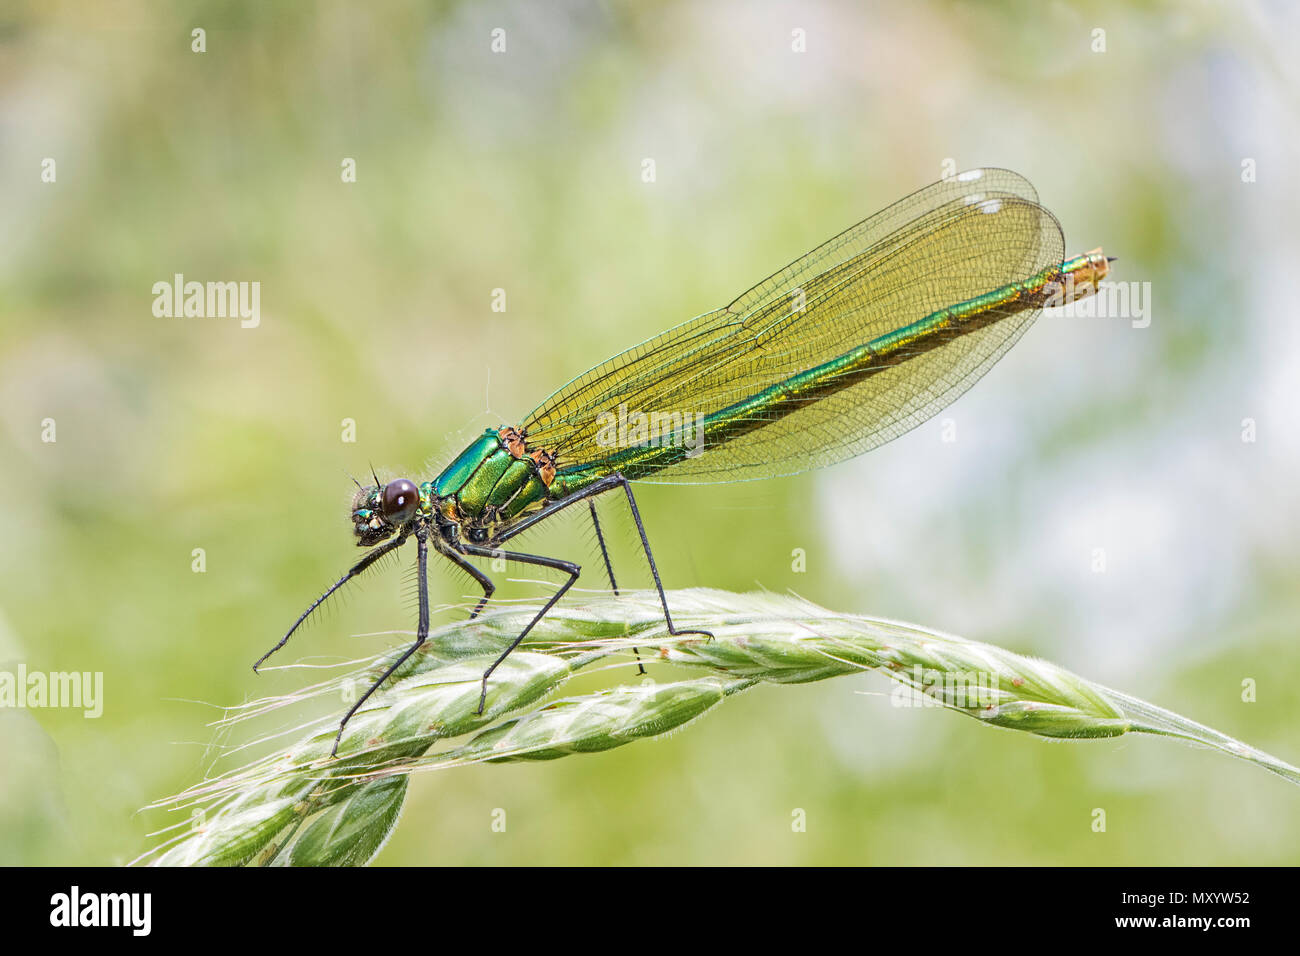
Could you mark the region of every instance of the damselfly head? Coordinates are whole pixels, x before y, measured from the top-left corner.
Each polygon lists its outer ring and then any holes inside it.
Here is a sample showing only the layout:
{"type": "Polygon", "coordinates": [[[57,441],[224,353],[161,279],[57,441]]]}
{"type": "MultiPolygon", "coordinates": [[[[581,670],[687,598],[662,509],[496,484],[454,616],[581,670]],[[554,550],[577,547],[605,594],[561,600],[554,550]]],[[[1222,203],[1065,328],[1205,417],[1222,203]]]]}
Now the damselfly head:
{"type": "Polygon", "coordinates": [[[411,481],[403,478],[393,480],[382,486],[359,487],[353,498],[352,507],[352,518],[358,546],[369,547],[390,536],[416,517],[420,507],[420,495],[418,487],[411,481]]]}

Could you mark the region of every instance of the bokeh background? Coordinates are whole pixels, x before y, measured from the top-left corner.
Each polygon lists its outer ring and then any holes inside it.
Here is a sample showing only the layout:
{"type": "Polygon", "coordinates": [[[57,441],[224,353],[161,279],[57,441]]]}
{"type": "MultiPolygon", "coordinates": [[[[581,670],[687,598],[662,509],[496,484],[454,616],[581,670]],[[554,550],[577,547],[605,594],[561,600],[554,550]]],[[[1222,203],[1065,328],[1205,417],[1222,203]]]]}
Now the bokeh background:
{"type": "MultiPolygon", "coordinates": [[[[1294,762],[1300,760],[1298,312],[1289,284],[1300,256],[1294,162],[1300,140],[1295,5],[1186,3],[517,3],[7,2],[0,20],[0,661],[34,670],[104,672],[104,716],[61,710],[0,710],[0,863],[122,864],[147,849],[162,818],[138,809],[222,768],[211,723],[223,707],[315,679],[303,669],[254,678],[248,666],[351,559],[348,472],[428,477],[483,426],[517,420],[569,377],[661,329],[717,306],[849,224],[955,168],[1001,164],[1026,174],[1063,224],[1072,253],[1104,245],[1121,280],[1150,284],[1151,323],[1046,314],[988,377],[938,418],[866,457],[799,478],[731,486],[644,488],[639,498],[667,585],[794,591],[832,608],[900,618],[1035,654],[1184,713],[1294,762]],[[261,324],[154,317],[152,285],[179,272],[193,279],[261,282],[261,324]],[[192,29],[206,30],[206,53],[192,53],[192,29]],[[343,159],[356,159],[357,182],[342,182],[343,159]]],[[[880,676],[756,689],[668,739],[546,764],[484,767],[417,776],[400,826],[376,863],[1294,864],[1300,860],[1300,791],[1254,766],[1151,738],[1055,745],[934,710],[894,709],[880,676]],[[495,807],[508,809],[508,832],[491,832],[495,807]],[[807,811],[807,833],[791,832],[792,809],[807,811]]],[[[390,568],[290,645],[292,660],[324,663],[397,647],[415,620],[408,574],[390,568]]],[[[626,583],[646,583],[624,514],[604,507],[626,583]]],[[[569,521],[542,544],[595,567],[586,525],[569,521]]],[[[433,600],[458,602],[465,581],[438,569],[433,600]]],[[[505,597],[541,594],[537,584],[514,583],[505,597]]]]}

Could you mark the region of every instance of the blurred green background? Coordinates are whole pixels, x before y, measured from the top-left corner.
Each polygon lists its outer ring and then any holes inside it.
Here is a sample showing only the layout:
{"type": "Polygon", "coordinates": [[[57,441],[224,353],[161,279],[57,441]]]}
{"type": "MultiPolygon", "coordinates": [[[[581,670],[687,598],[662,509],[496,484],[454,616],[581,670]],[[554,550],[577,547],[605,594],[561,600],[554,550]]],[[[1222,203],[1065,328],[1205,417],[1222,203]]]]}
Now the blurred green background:
{"type": "MultiPolygon", "coordinates": [[[[0,863],[123,864],[148,848],[164,817],[138,809],[213,772],[218,708],[315,680],[302,668],[254,677],[249,665],[352,559],[347,472],[429,477],[484,426],[518,420],[568,378],[665,327],[720,305],[815,244],[953,168],[1001,164],[1026,174],[1063,223],[1071,253],[1104,245],[1120,280],[1150,284],[1151,323],[1046,314],[986,379],[938,418],[864,458],[799,478],[731,486],[643,488],[638,497],[668,587],[792,590],[829,607],[909,620],[1040,656],[1198,719],[1293,762],[1300,760],[1300,654],[1297,650],[1300,315],[1283,285],[1300,253],[1293,160],[1300,140],[1294,6],[1196,3],[851,4],[845,3],[8,3],[0,17],[0,610],[0,661],[43,671],[103,671],[105,711],[0,710],[0,863]],[[261,282],[261,322],[154,317],[152,286],[180,272],[190,279],[261,282]],[[206,53],[191,52],[193,28],[206,30],[206,53]]],[[[419,775],[381,864],[585,863],[1230,864],[1300,863],[1300,790],[1250,765],[1155,738],[1054,745],[938,711],[893,709],[883,677],[756,689],[668,739],[540,765],[494,766],[419,775]],[[794,808],[807,812],[807,833],[790,832],[794,808]],[[491,831],[496,807],[508,810],[508,832],[491,831]],[[1092,831],[1093,808],[1107,810],[1107,832],[1092,831]]],[[[327,662],[395,648],[415,622],[408,572],[390,568],[290,644],[290,660],[327,662]]],[[[585,524],[571,520],[531,544],[597,568],[585,524]]],[[[623,510],[606,502],[622,583],[647,585],[623,510]]],[[[435,602],[460,601],[465,581],[440,568],[432,578],[435,602]]],[[[543,594],[538,584],[513,583],[504,597],[543,594]]]]}

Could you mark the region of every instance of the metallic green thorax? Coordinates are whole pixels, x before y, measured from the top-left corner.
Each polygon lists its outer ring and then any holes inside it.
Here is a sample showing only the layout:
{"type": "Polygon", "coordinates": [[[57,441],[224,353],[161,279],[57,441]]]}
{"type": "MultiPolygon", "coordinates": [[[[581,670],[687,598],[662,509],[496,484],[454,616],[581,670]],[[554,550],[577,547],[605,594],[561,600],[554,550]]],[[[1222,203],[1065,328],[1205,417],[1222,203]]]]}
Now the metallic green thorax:
{"type": "Polygon", "coordinates": [[[501,449],[502,445],[498,437],[496,429],[490,429],[466,449],[430,484],[432,492],[441,497],[456,494],[470,478],[488,456],[501,449]]]}
{"type": "Polygon", "coordinates": [[[515,456],[500,435],[501,429],[489,429],[455,459],[434,481],[425,483],[421,488],[422,496],[451,520],[479,523],[476,519],[510,520],[543,504],[548,496],[547,486],[540,477],[538,467],[531,458],[515,456]]]}

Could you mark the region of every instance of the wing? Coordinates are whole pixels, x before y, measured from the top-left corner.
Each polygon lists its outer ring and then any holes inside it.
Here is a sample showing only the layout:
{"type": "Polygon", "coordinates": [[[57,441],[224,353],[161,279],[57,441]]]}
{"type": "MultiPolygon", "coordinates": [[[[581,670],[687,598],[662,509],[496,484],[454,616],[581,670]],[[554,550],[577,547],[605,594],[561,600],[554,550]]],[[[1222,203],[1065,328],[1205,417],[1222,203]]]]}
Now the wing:
{"type": "MultiPolygon", "coordinates": [[[[557,451],[559,467],[598,466],[611,450],[597,440],[602,414],[628,411],[710,415],[777,383],[941,309],[1028,277],[1063,259],[1064,243],[1058,222],[1037,203],[1028,181],[1006,170],[979,170],[921,189],[824,244],[743,294],[727,307],[689,321],[612,358],[557,391],[525,420],[530,445],[557,451]]],[[[662,482],[720,482],[790,474],[852,457],[906,432],[954,400],[1009,348],[1038,313],[1029,310],[952,340],[843,390],[766,422],[763,426],[653,474],[627,476],[662,482]]]]}

